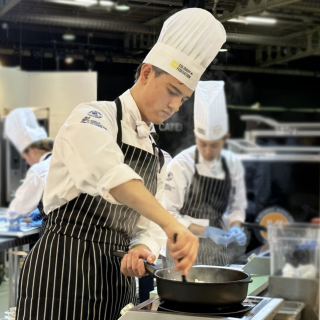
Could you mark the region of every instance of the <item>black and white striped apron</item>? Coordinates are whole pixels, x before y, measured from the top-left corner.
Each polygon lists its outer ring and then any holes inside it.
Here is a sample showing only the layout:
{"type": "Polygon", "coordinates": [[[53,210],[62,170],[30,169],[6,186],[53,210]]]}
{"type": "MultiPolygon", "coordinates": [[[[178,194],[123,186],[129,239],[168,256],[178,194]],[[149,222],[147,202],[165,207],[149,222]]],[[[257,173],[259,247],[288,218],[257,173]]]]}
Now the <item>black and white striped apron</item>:
{"type": "MultiPolygon", "coordinates": [[[[225,158],[221,156],[222,166],[225,173],[225,179],[217,179],[199,175],[196,166],[199,157],[198,153],[198,149],[196,149],[195,156],[195,173],[183,206],[180,211],[180,213],[183,217],[186,215],[198,219],[205,219],[209,220],[209,225],[214,227],[223,228],[223,224],[222,217],[228,206],[229,199],[231,188],[231,182],[229,170],[226,164],[225,158]]],[[[196,265],[205,265],[222,266],[228,263],[227,250],[226,245],[219,245],[215,243],[210,239],[206,238],[199,238],[199,248],[197,258],[195,262],[196,265]]],[[[172,267],[174,263],[173,259],[167,254],[167,263],[169,267],[172,267]]]]}
{"type": "MultiPolygon", "coordinates": [[[[140,215],[128,206],[110,204],[100,196],[92,196],[88,194],[81,194],[77,197],[49,214],[45,233],[29,254],[22,268],[17,307],[17,320],[55,319],[60,320],[114,320],[119,318],[121,309],[130,302],[135,303],[135,279],[123,275],[120,271],[120,259],[111,256],[114,249],[128,250],[133,230],[139,219],[140,215]]],[[[122,131],[121,127],[122,111],[121,101],[116,99],[118,131],[117,141],[124,155],[124,162],[143,178],[145,186],[155,196],[157,188],[157,171],[162,167],[164,159],[160,149],[153,144],[154,154],[138,148],[122,143],[122,131]]]]}

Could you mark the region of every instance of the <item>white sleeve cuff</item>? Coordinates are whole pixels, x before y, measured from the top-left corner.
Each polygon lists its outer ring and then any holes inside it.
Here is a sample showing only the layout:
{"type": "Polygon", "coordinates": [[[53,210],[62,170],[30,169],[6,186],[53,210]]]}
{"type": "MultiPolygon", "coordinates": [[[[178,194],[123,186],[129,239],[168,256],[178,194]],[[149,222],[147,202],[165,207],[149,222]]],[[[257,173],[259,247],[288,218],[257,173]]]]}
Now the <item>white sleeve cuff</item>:
{"type": "Polygon", "coordinates": [[[118,186],[131,180],[141,180],[143,183],[143,179],[132,169],[128,165],[124,164],[120,164],[109,170],[107,174],[103,176],[98,185],[97,189],[100,195],[109,202],[113,204],[121,205],[122,203],[119,202],[109,193],[110,189],[114,188],[118,186]]]}
{"type": "Polygon", "coordinates": [[[229,228],[231,224],[236,221],[243,222],[245,221],[245,211],[243,210],[236,210],[238,211],[234,211],[228,215],[227,220],[227,221],[229,228]]]}
{"type": "Polygon", "coordinates": [[[156,255],[156,261],[155,259],[154,264],[156,264],[160,251],[161,248],[155,240],[150,237],[141,237],[138,239],[133,239],[131,243],[130,244],[130,249],[134,246],[140,244],[142,244],[148,247],[151,252],[156,255]]]}
{"type": "Polygon", "coordinates": [[[177,221],[183,225],[187,228],[189,228],[190,224],[192,223],[191,221],[186,219],[181,216],[179,216],[178,218],[177,216],[177,221]]]}

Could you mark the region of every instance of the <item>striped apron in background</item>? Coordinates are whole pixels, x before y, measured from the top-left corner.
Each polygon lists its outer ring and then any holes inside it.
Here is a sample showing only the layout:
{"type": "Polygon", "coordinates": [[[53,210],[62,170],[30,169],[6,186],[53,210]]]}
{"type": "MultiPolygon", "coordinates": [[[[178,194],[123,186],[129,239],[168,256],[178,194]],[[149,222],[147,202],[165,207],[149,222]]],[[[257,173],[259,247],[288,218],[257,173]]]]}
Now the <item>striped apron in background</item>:
{"type": "MultiPolygon", "coordinates": [[[[221,157],[223,169],[225,173],[225,179],[222,180],[199,175],[196,166],[199,157],[198,150],[196,148],[195,161],[195,173],[183,206],[180,211],[181,216],[186,215],[196,219],[205,219],[209,220],[209,225],[214,227],[223,228],[222,216],[227,210],[231,188],[231,183],[229,171],[224,157],[221,157]]],[[[228,263],[227,248],[225,245],[219,245],[215,243],[210,239],[206,238],[199,238],[199,248],[197,258],[195,262],[196,265],[202,265],[223,266],[228,263]]],[[[169,253],[167,248],[166,258],[167,266],[172,268],[175,264],[169,253]]]]}

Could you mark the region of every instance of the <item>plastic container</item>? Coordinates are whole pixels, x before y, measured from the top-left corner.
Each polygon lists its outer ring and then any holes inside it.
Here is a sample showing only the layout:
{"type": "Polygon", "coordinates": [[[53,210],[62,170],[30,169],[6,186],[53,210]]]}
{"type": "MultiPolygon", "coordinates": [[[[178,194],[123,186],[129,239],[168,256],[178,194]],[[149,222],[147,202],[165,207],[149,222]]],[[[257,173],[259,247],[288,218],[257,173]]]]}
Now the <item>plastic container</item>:
{"type": "Polygon", "coordinates": [[[319,274],[319,262],[320,226],[318,225],[302,223],[289,223],[285,224],[276,224],[268,225],[268,238],[270,246],[270,251],[271,275],[298,278],[318,278],[319,274]]]}
{"type": "Polygon", "coordinates": [[[304,309],[305,305],[303,302],[285,301],[282,307],[278,312],[273,319],[276,320],[300,320],[302,311],[304,309]]]}

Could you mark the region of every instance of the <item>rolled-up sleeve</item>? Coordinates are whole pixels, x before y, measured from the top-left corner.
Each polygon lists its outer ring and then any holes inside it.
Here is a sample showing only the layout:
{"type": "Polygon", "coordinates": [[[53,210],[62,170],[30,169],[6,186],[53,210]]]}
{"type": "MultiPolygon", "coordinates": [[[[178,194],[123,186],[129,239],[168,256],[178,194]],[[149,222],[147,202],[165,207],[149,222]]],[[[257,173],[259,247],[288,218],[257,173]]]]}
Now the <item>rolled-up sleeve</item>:
{"type": "Polygon", "coordinates": [[[114,124],[111,119],[105,116],[101,118],[89,117],[87,116],[89,108],[83,108],[74,112],[67,121],[66,125],[62,129],[59,141],[58,155],[61,161],[65,165],[72,180],[78,190],[83,193],[87,193],[94,196],[100,195],[109,202],[115,204],[120,204],[109,192],[109,190],[133,179],[144,181],[134,170],[124,163],[124,155],[117,143],[114,136],[114,124]]]}

